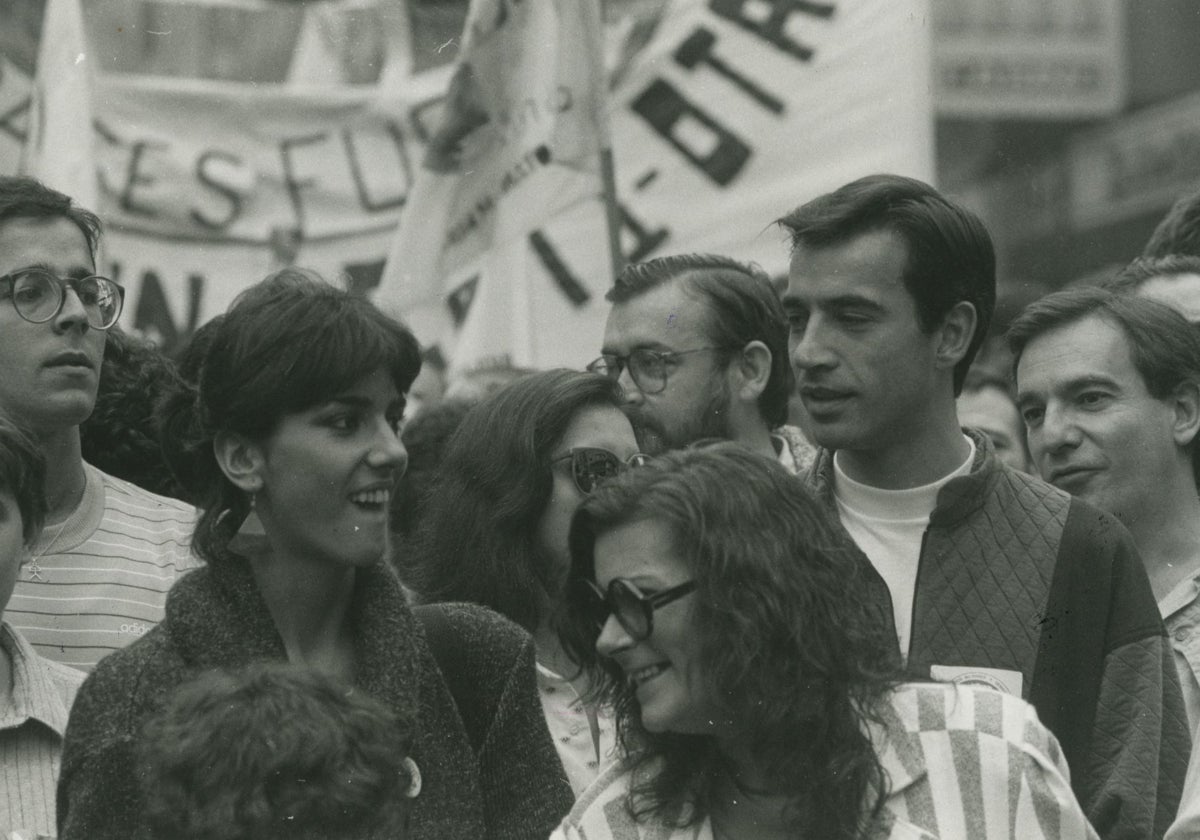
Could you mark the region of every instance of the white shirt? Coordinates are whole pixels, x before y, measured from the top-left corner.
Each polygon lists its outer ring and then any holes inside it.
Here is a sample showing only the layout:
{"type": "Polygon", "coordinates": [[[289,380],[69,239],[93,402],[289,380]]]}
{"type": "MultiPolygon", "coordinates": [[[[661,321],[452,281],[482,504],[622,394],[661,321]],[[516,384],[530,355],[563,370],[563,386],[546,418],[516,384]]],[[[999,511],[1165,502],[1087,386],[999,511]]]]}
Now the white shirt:
{"type": "Polygon", "coordinates": [[[840,467],[840,452],[834,456],[834,493],[841,522],[884,580],[890,592],[900,650],[906,660],[910,644],[913,603],[922,540],[941,488],[952,479],[969,474],[975,455],[975,444],[965,436],[971,450],[962,464],[949,474],[929,484],[909,489],[889,490],[869,486],[849,478],[840,467]]]}
{"type": "Polygon", "coordinates": [[[610,715],[600,710],[596,711],[594,725],[581,699],[570,681],[540,663],[536,663],[540,698],[547,725],[575,796],[579,796],[616,757],[615,726],[610,715]]]}

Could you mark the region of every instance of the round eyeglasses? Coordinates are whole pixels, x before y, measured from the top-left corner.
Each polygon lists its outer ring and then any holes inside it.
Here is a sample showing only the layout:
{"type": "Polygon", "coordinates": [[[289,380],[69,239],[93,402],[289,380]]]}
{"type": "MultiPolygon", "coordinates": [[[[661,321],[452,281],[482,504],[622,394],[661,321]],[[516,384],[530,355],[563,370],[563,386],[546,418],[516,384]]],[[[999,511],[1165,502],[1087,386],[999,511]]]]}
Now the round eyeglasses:
{"type": "Polygon", "coordinates": [[[88,324],[95,329],[107,330],[117,322],[123,308],[124,289],[112,280],[98,275],[62,278],[45,269],[29,268],[0,277],[0,296],[7,295],[18,315],[30,323],[44,323],[56,317],[63,310],[68,286],[74,291],[84,309],[88,324]]]}
{"type": "Polygon", "coordinates": [[[676,351],[661,351],[644,348],[638,348],[626,355],[606,353],[587,365],[586,370],[616,380],[627,367],[634,383],[643,394],[658,394],[666,389],[669,372],[676,362],[677,357],[705,351],[729,350],[727,346],[706,346],[676,351]]]}
{"type": "Polygon", "coordinates": [[[591,580],[578,579],[576,584],[584,614],[599,634],[610,615],[614,615],[621,626],[633,641],[644,641],[653,633],[653,615],[656,610],[685,596],[695,590],[697,585],[693,579],[661,591],[645,594],[634,584],[625,578],[613,578],[606,591],[602,590],[591,580]]]}

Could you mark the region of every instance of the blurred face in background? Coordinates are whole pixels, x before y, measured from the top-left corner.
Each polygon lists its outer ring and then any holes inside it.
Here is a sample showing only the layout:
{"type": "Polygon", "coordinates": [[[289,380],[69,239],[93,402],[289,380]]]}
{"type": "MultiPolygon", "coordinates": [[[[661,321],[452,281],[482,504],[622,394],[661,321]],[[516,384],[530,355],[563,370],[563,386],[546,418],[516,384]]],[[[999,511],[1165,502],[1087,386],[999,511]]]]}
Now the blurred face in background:
{"type": "Polygon", "coordinates": [[[1025,428],[1015,403],[1003,389],[993,385],[985,385],[978,389],[963,391],[956,401],[959,423],[964,427],[973,428],[985,434],[992,442],[997,458],[1012,468],[1027,472],[1029,468],[1025,450],[1025,428]]]}

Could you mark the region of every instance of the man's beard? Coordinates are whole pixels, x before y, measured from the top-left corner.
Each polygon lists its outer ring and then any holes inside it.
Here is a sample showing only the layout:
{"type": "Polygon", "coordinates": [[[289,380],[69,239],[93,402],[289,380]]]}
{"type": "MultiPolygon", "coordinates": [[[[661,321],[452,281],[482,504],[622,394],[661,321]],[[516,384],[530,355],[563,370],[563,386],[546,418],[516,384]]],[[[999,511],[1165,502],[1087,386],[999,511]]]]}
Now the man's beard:
{"type": "Polygon", "coordinates": [[[732,439],[733,435],[730,422],[731,394],[727,383],[722,382],[719,388],[711,389],[706,400],[692,416],[676,428],[666,429],[658,417],[644,414],[638,406],[626,406],[626,412],[632,426],[641,451],[649,455],[658,455],[670,450],[685,448],[696,441],[713,438],[732,439]]]}

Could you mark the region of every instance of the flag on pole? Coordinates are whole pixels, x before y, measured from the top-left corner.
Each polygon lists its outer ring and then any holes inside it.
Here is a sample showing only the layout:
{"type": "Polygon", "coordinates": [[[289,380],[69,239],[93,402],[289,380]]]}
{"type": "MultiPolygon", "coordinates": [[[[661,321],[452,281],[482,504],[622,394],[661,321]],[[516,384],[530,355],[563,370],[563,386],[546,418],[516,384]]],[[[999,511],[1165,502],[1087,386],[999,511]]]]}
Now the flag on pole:
{"type": "MultiPolygon", "coordinates": [[[[409,195],[376,298],[383,307],[405,312],[439,302],[467,282],[493,315],[483,323],[468,324],[461,338],[517,364],[538,364],[528,325],[529,272],[523,269],[530,251],[529,235],[552,218],[585,204],[599,205],[604,194],[600,154],[609,142],[598,0],[546,0],[536,3],[505,0],[473,0],[468,14],[459,61],[439,121],[409,195]]],[[[608,236],[600,213],[594,236],[606,259],[608,236]]]]}
{"type": "Polygon", "coordinates": [[[99,203],[93,139],[92,98],[94,62],[88,50],[80,0],[47,0],[36,67],[29,133],[20,162],[19,171],[37,178],[47,185],[70,196],[84,207],[95,209],[99,203]]]}

